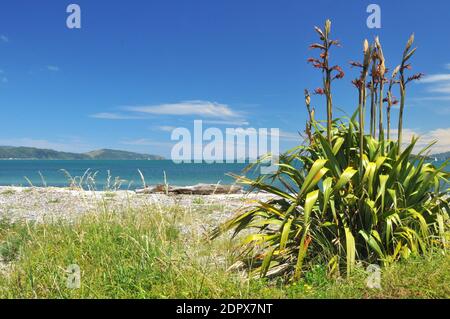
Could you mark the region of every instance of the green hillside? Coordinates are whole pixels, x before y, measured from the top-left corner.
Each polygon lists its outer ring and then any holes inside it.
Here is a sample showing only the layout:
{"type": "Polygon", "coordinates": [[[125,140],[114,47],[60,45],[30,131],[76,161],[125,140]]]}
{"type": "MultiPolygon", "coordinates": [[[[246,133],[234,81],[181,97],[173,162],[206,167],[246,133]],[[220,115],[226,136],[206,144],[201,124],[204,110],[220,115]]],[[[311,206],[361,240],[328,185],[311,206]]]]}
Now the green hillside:
{"type": "Polygon", "coordinates": [[[162,156],[143,154],[125,151],[108,149],[103,149],[97,150],[82,154],[88,156],[92,159],[101,160],[149,160],[147,159],[154,160],[161,160],[165,158],[161,157],[162,156]]]}
{"type": "Polygon", "coordinates": [[[105,149],[97,150],[85,153],[77,153],[61,152],[49,149],[43,149],[28,147],[22,147],[0,146],[0,159],[28,159],[51,160],[159,160],[164,159],[163,157],[156,155],[143,154],[117,150],[105,149]]]}

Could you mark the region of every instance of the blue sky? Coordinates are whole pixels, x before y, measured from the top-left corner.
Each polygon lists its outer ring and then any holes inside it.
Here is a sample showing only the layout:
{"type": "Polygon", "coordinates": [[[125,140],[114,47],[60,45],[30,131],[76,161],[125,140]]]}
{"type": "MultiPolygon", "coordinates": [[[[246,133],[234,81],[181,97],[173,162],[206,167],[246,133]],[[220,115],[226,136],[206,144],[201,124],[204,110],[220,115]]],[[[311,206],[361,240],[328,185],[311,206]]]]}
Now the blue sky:
{"type": "MultiPolygon", "coordinates": [[[[349,60],[360,60],[363,39],[379,35],[385,51],[388,67],[392,69],[399,63],[405,43],[411,33],[415,33],[418,50],[413,60],[414,72],[424,72],[427,76],[423,82],[410,85],[405,118],[407,133],[423,135],[423,143],[439,138],[437,151],[450,149],[450,41],[447,35],[450,1],[295,1],[231,0],[89,1],[11,0],[0,3],[0,145],[24,145],[80,152],[100,148],[115,148],[169,156],[171,147],[170,130],[174,127],[192,127],[193,119],[203,119],[207,125],[221,128],[230,127],[281,128],[281,148],[293,147],[297,142],[296,132],[303,130],[307,115],[303,103],[303,88],[313,89],[320,86],[320,74],[306,63],[306,59],[316,53],[306,47],[317,39],[312,26],[322,25],[326,18],[333,20],[333,36],[341,41],[343,46],[332,53],[332,61],[343,66],[346,77],[334,85],[334,106],[350,113],[356,108],[357,93],[350,83],[358,71],[347,66],[349,60]],[[79,31],[66,28],[66,8],[72,2],[81,6],[82,27],[79,31]],[[366,8],[371,2],[381,6],[382,29],[368,29],[366,8]]],[[[313,101],[319,117],[325,117],[323,98],[314,96],[313,101]]]]}

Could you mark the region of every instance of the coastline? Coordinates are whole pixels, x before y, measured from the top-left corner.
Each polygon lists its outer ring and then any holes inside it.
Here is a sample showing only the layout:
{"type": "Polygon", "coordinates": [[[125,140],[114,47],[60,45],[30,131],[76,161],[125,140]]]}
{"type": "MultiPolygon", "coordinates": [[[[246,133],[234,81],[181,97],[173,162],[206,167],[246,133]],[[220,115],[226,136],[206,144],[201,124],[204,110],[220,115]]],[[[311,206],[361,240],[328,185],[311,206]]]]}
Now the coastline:
{"type": "Polygon", "coordinates": [[[216,226],[232,217],[237,211],[252,204],[257,200],[263,200],[273,197],[269,194],[255,193],[200,195],[146,194],[128,190],[96,191],[55,187],[34,187],[0,186],[0,219],[6,219],[12,221],[52,222],[62,220],[73,220],[85,214],[95,214],[106,211],[121,213],[131,210],[144,209],[155,206],[162,210],[172,207],[181,206],[192,211],[203,211],[199,216],[198,225],[205,224],[211,227],[216,226]]]}

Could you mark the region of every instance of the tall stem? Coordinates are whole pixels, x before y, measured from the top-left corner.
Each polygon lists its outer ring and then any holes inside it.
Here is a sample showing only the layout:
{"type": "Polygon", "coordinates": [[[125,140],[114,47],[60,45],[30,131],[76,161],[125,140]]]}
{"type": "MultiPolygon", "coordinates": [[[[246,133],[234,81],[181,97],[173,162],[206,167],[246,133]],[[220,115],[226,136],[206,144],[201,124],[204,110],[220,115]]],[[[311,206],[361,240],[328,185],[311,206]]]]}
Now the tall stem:
{"type": "Polygon", "coordinates": [[[376,106],[378,103],[378,96],[377,87],[375,87],[374,90],[374,107],[372,111],[373,112],[372,117],[373,124],[372,122],[373,128],[373,138],[376,138],[377,129],[376,124],[376,115],[377,111],[376,106]]]}
{"type": "Polygon", "coordinates": [[[374,83],[372,79],[370,86],[371,94],[371,104],[370,129],[370,133],[372,137],[375,137],[374,117],[375,102],[374,83]]]}
{"type": "Polygon", "coordinates": [[[383,79],[380,79],[380,83],[379,104],[379,140],[382,141],[384,140],[383,120],[383,79]]]}
{"type": "Polygon", "coordinates": [[[327,109],[327,137],[330,144],[331,146],[331,138],[332,118],[332,106],[331,85],[331,71],[328,70],[328,60],[326,63],[327,70],[326,73],[326,89],[327,109]]]}
{"type": "Polygon", "coordinates": [[[363,168],[363,164],[364,144],[364,122],[363,101],[363,95],[364,97],[363,89],[364,91],[363,85],[359,90],[359,108],[358,106],[359,112],[359,129],[360,149],[360,164],[359,162],[360,174],[360,175],[362,179],[363,168]]]}
{"type": "Polygon", "coordinates": [[[388,101],[387,116],[387,140],[390,140],[390,117],[391,105],[390,101],[388,101]]]}
{"type": "Polygon", "coordinates": [[[397,155],[401,154],[402,138],[403,116],[405,100],[405,89],[403,81],[401,81],[400,86],[401,95],[400,106],[399,118],[398,127],[398,151],[397,155]]]}

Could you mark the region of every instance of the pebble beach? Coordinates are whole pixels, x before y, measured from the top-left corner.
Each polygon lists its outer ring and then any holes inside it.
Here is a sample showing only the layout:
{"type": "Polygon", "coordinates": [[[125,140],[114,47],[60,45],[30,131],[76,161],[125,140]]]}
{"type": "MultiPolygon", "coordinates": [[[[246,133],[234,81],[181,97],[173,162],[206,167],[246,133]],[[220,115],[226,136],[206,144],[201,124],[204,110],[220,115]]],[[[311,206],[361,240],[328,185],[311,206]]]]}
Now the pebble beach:
{"type": "Polygon", "coordinates": [[[66,188],[48,187],[11,187],[1,186],[0,191],[0,218],[12,221],[26,221],[45,222],[59,220],[72,220],[84,214],[95,214],[106,210],[110,212],[125,212],[130,209],[145,209],[149,207],[156,207],[163,209],[175,206],[180,206],[187,210],[198,212],[204,211],[208,213],[200,215],[202,224],[206,222],[212,226],[217,225],[233,216],[238,210],[252,204],[257,200],[269,198],[268,194],[252,194],[180,195],[150,194],[139,194],[134,191],[119,190],[113,191],[90,191],[66,188]]]}

